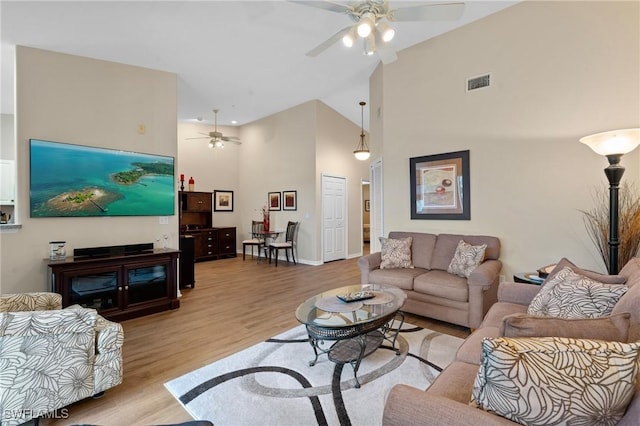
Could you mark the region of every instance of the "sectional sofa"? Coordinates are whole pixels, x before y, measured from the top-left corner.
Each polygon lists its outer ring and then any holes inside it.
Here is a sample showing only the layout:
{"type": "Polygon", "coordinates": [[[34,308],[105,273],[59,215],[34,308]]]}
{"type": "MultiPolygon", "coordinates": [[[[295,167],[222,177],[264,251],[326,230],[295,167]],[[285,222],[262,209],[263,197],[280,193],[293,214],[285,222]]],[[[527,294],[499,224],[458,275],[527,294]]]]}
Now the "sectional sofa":
{"type": "MultiPolygon", "coordinates": [[[[543,287],[538,285],[505,282],[500,284],[497,303],[492,306],[479,328],[468,337],[458,351],[454,362],[441,373],[426,391],[405,385],[396,385],[387,397],[383,418],[383,426],[438,425],[514,425],[511,420],[470,405],[474,385],[483,384],[476,381],[481,364],[483,348],[488,342],[482,339],[502,336],[521,337],[533,337],[556,336],[580,339],[594,339],[600,341],[640,342],[640,258],[634,258],[623,267],[618,276],[601,276],[578,268],[566,259],[562,259],[547,280],[551,279],[559,270],[568,267],[577,273],[616,286],[625,285],[628,289],[615,304],[609,317],[594,319],[561,319],[545,317],[533,318],[527,314],[529,305],[543,287]]],[[[629,386],[633,396],[623,416],[616,424],[620,426],[640,425],[640,380],[636,379],[635,387],[629,386]]],[[[584,362],[574,362],[570,357],[566,367],[586,368],[587,373],[598,376],[599,372],[590,368],[601,366],[584,362]]],[[[555,404],[567,404],[572,395],[566,398],[558,397],[542,402],[543,407],[555,404]]],[[[614,379],[605,387],[608,391],[615,390],[621,379],[614,379]]],[[[609,424],[606,419],[591,418],[592,422],[583,424],[609,424]]],[[[606,362],[614,356],[606,352],[601,361],[606,362]]],[[[597,404],[600,398],[589,398],[590,404],[597,404]]],[[[527,404],[536,399],[527,394],[527,404]]],[[[531,377],[519,376],[522,383],[531,377]]],[[[637,374],[638,363],[636,352],[635,361],[637,374]]],[[[514,387],[514,381],[504,380],[514,387]]],[[[513,392],[513,401],[519,395],[513,392]]],[[[537,383],[536,390],[543,385],[537,383]]],[[[581,356],[585,353],[576,350],[581,356]]]]}

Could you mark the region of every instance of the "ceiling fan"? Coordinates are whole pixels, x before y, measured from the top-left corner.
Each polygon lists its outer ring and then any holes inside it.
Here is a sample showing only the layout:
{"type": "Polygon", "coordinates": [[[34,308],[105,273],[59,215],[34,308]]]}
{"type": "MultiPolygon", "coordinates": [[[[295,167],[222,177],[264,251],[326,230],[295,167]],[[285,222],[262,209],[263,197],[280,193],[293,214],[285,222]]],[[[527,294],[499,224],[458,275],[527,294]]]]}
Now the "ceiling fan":
{"type": "Polygon", "coordinates": [[[209,144],[209,148],[224,148],[224,142],[229,142],[237,145],[241,145],[239,138],[235,136],[225,136],[220,132],[217,131],[217,113],[220,111],[217,109],[213,109],[214,117],[214,131],[208,133],[199,133],[206,136],[186,138],[184,138],[188,140],[197,139],[210,139],[209,144]]]}
{"type": "Polygon", "coordinates": [[[364,53],[369,56],[377,52],[384,64],[395,61],[397,57],[395,50],[388,44],[393,38],[396,32],[386,21],[396,22],[403,21],[426,21],[455,20],[461,18],[464,8],[464,3],[426,4],[395,9],[390,9],[388,0],[363,0],[349,2],[349,6],[331,1],[317,1],[289,0],[291,2],[339,13],[347,14],[356,23],[340,30],[325,41],[306,53],[307,56],[315,57],[341,39],[347,48],[355,45],[356,35],[364,39],[364,53]]]}

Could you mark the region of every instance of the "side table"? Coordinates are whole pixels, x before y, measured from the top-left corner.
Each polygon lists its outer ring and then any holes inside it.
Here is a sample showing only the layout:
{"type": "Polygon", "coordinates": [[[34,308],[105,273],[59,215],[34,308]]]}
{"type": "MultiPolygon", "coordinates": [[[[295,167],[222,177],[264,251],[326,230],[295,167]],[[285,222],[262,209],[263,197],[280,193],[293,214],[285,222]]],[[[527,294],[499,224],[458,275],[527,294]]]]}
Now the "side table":
{"type": "Polygon", "coordinates": [[[545,280],[541,277],[535,272],[520,272],[513,275],[514,282],[530,284],[536,285],[540,285],[545,280]]]}

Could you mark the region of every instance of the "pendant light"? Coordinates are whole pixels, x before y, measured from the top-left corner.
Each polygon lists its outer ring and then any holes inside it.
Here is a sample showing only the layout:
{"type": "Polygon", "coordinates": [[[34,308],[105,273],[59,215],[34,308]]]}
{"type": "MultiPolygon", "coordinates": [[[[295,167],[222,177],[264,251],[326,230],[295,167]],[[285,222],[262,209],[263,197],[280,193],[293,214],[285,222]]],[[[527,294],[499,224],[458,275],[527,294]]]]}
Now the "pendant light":
{"type": "Polygon", "coordinates": [[[367,145],[365,140],[365,136],[363,127],[364,117],[364,107],[366,104],[366,102],[362,101],[358,103],[361,107],[362,112],[361,113],[361,124],[362,122],[361,129],[360,140],[356,150],[354,152],[356,159],[363,161],[368,159],[370,156],[370,152],[367,145]]]}

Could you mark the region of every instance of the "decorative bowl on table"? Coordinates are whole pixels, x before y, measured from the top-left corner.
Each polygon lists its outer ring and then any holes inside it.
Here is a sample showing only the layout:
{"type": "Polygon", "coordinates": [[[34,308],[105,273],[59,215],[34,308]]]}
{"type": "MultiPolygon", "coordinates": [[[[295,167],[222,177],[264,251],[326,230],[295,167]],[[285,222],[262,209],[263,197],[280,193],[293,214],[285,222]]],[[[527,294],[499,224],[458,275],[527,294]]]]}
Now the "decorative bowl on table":
{"type": "Polygon", "coordinates": [[[535,272],[537,272],[539,277],[545,279],[543,278],[547,278],[550,272],[555,268],[556,264],[552,264],[540,268],[535,272]]]}

